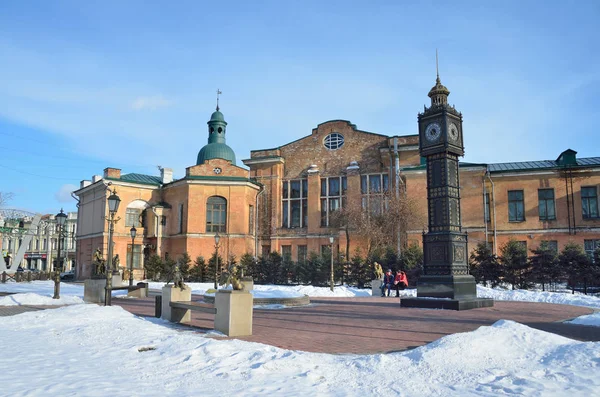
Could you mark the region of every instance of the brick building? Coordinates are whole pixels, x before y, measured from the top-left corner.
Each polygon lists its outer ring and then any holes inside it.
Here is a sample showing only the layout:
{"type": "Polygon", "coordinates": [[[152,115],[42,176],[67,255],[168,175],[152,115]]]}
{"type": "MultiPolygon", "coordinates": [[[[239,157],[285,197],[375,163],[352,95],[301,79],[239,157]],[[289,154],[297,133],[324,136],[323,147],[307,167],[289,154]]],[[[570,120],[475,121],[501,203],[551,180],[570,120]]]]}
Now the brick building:
{"type": "MultiPolygon", "coordinates": [[[[122,220],[116,225],[115,250],[120,256],[122,266],[129,262],[130,244],[129,227],[136,226],[139,236],[134,246],[134,266],[141,270],[144,255],[154,252],[163,256],[167,253],[176,256],[186,251],[194,258],[199,255],[209,257],[214,251],[214,236],[217,231],[223,236],[219,250],[223,257],[248,253],[259,257],[272,250],[288,255],[295,261],[303,261],[311,251],[319,252],[330,244],[330,236],[335,236],[334,249],[345,252],[345,234],[329,227],[330,213],[351,200],[360,200],[365,208],[380,205],[383,192],[405,188],[407,195],[421,202],[423,224],[415,226],[402,241],[421,243],[421,235],[427,226],[426,171],[419,153],[419,135],[393,136],[363,131],[347,120],[333,120],[319,124],[309,135],[279,147],[252,151],[249,159],[242,160],[249,170],[237,166],[234,154],[225,142],[226,123],[218,107],[209,120],[209,143],[201,149],[195,165],[187,168],[185,177],[173,181],[171,169],[162,169],[160,177],[136,174],[121,174],[121,170],[109,168],[91,181],[83,181],[77,193],[80,200],[78,221],[77,260],[81,279],[89,275],[92,252],[97,247],[107,252],[107,182],[114,186],[122,200],[118,215],[122,220]]],[[[600,157],[576,159],[576,151],[567,149],[554,160],[490,164],[461,163],[459,171],[463,230],[469,233],[469,249],[473,249],[479,241],[488,241],[496,252],[510,237],[525,243],[529,249],[535,249],[543,239],[552,242],[559,251],[568,240],[584,245],[589,252],[600,243],[600,220],[598,206],[598,186],[600,182],[600,157]]],[[[351,251],[363,243],[351,239],[351,251]]],[[[466,123],[467,142],[470,134],[466,123]]]]}

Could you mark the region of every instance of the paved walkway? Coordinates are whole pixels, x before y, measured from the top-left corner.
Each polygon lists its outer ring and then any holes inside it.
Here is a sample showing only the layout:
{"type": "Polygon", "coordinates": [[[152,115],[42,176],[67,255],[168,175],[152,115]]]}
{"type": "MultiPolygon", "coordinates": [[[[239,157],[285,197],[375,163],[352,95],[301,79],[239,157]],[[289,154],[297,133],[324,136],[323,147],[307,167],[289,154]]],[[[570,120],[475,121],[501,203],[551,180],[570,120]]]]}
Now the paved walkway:
{"type": "MultiPolygon", "coordinates": [[[[267,344],[287,349],[329,353],[351,353],[364,354],[397,351],[418,347],[453,333],[473,331],[481,326],[490,325],[501,319],[513,320],[532,327],[579,340],[600,341],[600,327],[583,326],[559,323],[564,320],[592,313],[591,309],[573,306],[539,303],[495,301],[495,307],[461,311],[400,308],[398,298],[363,297],[359,298],[311,298],[312,306],[274,310],[254,309],[253,335],[239,339],[267,344]]],[[[142,316],[154,316],[154,297],[138,300],[113,298],[113,305],[118,305],[135,314],[142,316]]],[[[203,332],[213,329],[214,314],[192,312],[191,328],[203,332]]],[[[202,296],[194,295],[192,300],[201,300],[202,296]]]]}

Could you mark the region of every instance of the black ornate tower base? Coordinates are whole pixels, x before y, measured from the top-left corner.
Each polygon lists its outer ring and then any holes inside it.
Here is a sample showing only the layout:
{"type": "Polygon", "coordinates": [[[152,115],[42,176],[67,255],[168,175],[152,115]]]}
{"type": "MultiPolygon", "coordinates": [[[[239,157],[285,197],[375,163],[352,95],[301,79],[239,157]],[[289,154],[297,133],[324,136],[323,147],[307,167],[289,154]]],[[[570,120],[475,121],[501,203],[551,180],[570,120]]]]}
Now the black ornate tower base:
{"type": "Polygon", "coordinates": [[[462,232],[460,205],[460,190],[458,157],[464,155],[462,128],[462,114],[446,102],[450,91],[441,82],[438,74],[435,86],[430,90],[431,106],[418,115],[420,155],[427,159],[427,187],[429,232],[423,235],[424,264],[424,273],[417,283],[417,298],[402,298],[401,307],[411,307],[462,310],[493,306],[493,299],[477,298],[475,280],[468,272],[468,262],[467,235],[462,232]]]}

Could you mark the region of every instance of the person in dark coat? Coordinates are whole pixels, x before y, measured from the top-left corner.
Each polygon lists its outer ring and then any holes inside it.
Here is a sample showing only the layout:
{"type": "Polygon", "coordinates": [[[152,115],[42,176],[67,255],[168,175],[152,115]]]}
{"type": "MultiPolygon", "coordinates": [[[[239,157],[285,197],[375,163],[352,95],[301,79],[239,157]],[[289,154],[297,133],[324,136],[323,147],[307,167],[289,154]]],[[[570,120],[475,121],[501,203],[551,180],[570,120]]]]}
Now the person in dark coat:
{"type": "Polygon", "coordinates": [[[396,293],[396,297],[399,297],[399,292],[400,290],[404,290],[408,286],[408,282],[407,277],[405,272],[400,270],[397,270],[394,280],[393,284],[394,284],[393,288],[395,289],[396,293]]]}
{"type": "Polygon", "coordinates": [[[392,273],[391,269],[388,269],[386,273],[384,274],[383,281],[381,287],[381,297],[385,296],[385,291],[387,288],[387,294],[388,298],[390,296],[390,292],[393,287],[394,277],[392,273]]]}

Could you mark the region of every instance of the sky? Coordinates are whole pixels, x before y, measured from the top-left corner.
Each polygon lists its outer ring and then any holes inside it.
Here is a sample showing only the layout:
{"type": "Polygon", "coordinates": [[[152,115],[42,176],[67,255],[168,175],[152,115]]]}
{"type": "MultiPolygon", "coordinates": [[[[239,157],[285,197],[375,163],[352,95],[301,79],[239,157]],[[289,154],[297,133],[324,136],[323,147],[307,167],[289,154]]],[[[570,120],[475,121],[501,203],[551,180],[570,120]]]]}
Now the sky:
{"type": "MultiPolygon", "coordinates": [[[[82,305],[83,285],[61,283],[61,308],[24,313],[1,318],[0,333],[7,342],[0,357],[0,380],[7,395],[50,396],[130,396],[133,390],[143,396],[215,396],[230,395],[253,396],[274,395],[297,396],[315,395],[322,396],[421,396],[425,395],[458,396],[487,396],[508,395],[531,396],[599,396],[600,379],[597,375],[600,357],[600,342],[582,342],[538,330],[510,320],[499,320],[491,326],[483,326],[471,332],[455,333],[414,349],[382,354],[327,354],[283,349],[268,345],[235,339],[221,339],[223,335],[213,330],[204,333],[175,326],[161,319],[134,316],[119,306],[82,305]],[[23,368],[36,376],[23,376],[23,368]]],[[[496,299],[580,305],[595,308],[600,307],[600,298],[566,293],[492,289],[478,286],[478,295],[496,299]]],[[[48,280],[28,283],[0,283],[0,290],[17,293],[0,298],[0,306],[53,304],[53,282],[48,280]]],[[[302,291],[312,296],[331,296],[328,287],[292,286],[255,286],[278,297],[284,292],[302,291]]],[[[600,312],[572,319],[577,324],[600,326],[600,312]]],[[[336,287],[336,296],[353,296],[354,288],[336,287]]],[[[195,292],[212,288],[212,284],[192,283],[195,292]]],[[[414,289],[402,291],[403,295],[414,295],[414,289]]]]}
{"type": "Polygon", "coordinates": [[[600,137],[593,125],[600,109],[600,60],[597,21],[600,16],[599,1],[510,1],[494,2],[468,1],[300,1],[212,2],[188,1],[95,1],[40,1],[0,3],[0,192],[14,192],[14,197],[5,207],[45,213],[77,210],[71,194],[82,180],[101,174],[106,167],[121,168],[123,173],[135,172],[159,176],[158,166],[173,168],[175,177],[183,177],[186,167],[195,165],[197,153],[207,142],[207,122],[215,107],[217,88],[223,92],[219,103],[228,123],[227,142],[236,153],[238,166],[254,150],[279,146],[308,135],[320,123],[334,119],[349,120],[362,130],[389,135],[417,134],[417,114],[430,99],[426,95],[435,82],[435,52],[438,48],[440,78],[451,92],[449,102],[464,114],[465,161],[481,163],[555,159],[568,147],[578,152],[578,157],[597,157],[600,137]]]}

